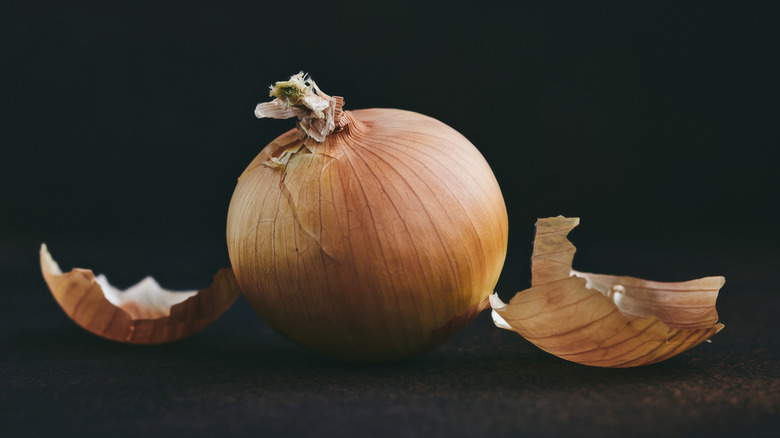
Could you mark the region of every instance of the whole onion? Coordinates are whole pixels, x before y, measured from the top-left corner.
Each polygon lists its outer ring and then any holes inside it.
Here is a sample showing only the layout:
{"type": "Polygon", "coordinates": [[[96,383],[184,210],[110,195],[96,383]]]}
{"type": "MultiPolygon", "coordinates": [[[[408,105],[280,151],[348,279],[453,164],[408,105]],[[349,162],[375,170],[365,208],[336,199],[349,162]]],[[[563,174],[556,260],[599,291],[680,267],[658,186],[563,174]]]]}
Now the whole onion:
{"type": "Polygon", "coordinates": [[[319,353],[347,361],[372,362],[398,360],[430,349],[449,339],[484,310],[502,269],[507,249],[507,215],[501,191],[487,162],[467,139],[445,124],[421,114],[394,109],[341,110],[343,99],[322,93],[313,81],[299,74],[272,87],[274,101],[258,105],[257,117],[299,118],[298,128],[285,133],[266,146],[240,176],[228,211],[227,236],[229,255],[238,283],[252,307],[271,327],[298,345],[319,353]]]}

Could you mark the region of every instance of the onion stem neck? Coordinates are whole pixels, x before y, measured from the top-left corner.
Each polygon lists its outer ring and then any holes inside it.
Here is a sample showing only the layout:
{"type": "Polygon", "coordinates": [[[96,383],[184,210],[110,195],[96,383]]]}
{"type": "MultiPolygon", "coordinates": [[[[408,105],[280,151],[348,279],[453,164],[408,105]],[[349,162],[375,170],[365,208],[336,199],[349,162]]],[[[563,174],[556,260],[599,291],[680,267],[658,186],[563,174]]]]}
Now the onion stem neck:
{"type": "Polygon", "coordinates": [[[256,117],[282,119],[297,117],[299,121],[297,125],[302,135],[310,137],[319,142],[323,142],[330,133],[342,127],[343,105],[344,101],[342,97],[328,95],[321,91],[314,81],[301,71],[286,81],[280,81],[271,86],[270,96],[276,98],[272,101],[258,104],[255,110],[256,117]]]}
{"type": "Polygon", "coordinates": [[[336,127],[335,130],[340,130],[349,123],[350,117],[343,117],[345,113],[343,109],[344,102],[344,98],[340,96],[336,96],[332,97],[336,100],[335,104],[334,113],[334,123],[336,127]]]}

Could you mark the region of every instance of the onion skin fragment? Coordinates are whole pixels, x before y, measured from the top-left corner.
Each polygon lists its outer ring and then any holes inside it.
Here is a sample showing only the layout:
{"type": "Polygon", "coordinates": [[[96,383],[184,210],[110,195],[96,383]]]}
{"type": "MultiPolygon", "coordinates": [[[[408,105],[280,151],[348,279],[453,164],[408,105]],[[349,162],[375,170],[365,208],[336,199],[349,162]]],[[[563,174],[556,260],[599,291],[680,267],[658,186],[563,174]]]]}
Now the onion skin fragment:
{"type": "Polygon", "coordinates": [[[715,303],[719,291],[725,281],[723,277],[708,277],[687,282],[673,283],[654,282],[635,278],[582,273],[570,269],[576,249],[565,236],[579,223],[579,218],[557,217],[538,220],[532,260],[532,287],[520,292],[506,305],[496,295],[490,297],[496,326],[515,331],[543,350],[567,360],[586,365],[602,367],[629,367],[647,365],[670,358],[707,340],[725,326],[718,323],[715,303]]]}
{"type": "Polygon", "coordinates": [[[501,191],[487,162],[466,138],[440,121],[412,112],[393,109],[366,109],[343,112],[338,127],[321,142],[303,136],[294,129],[278,137],[257,156],[240,177],[228,212],[227,239],[231,262],[245,297],[266,323],[293,342],[316,353],[350,362],[372,363],[396,361],[427,351],[450,338],[483,310],[501,272],[507,248],[507,216],[501,191]]]}
{"type": "Polygon", "coordinates": [[[61,273],[58,267],[51,257],[45,245],[41,245],[40,260],[43,276],[54,298],[69,317],[81,327],[98,336],[115,341],[133,344],[159,344],[173,342],[194,334],[209,325],[230,308],[241,293],[231,268],[220,269],[214,276],[214,281],[210,287],[199,291],[189,298],[170,307],[168,315],[154,318],[133,318],[139,313],[136,303],[129,302],[122,307],[118,307],[107,300],[93,272],[88,269],[75,268],[66,273],[61,273]]]}

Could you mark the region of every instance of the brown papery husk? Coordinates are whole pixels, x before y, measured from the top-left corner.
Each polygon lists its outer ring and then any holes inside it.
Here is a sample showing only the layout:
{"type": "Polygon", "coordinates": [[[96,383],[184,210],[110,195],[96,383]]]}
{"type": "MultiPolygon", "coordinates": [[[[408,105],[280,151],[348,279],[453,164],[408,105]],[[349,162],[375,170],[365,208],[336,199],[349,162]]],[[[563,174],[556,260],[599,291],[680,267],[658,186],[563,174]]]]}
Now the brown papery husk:
{"type": "Polygon", "coordinates": [[[538,220],[532,260],[532,288],[518,293],[506,306],[495,297],[491,298],[497,325],[517,332],[540,348],[564,359],[587,365],[605,367],[628,367],[652,364],[672,357],[703,342],[722,329],[715,308],[718,293],[725,281],[723,277],[708,277],[687,282],[663,283],[628,277],[583,273],[571,270],[573,257],[576,249],[566,236],[579,222],[579,218],[558,217],[538,220]]]}
{"type": "Polygon", "coordinates": [[[369,109],[343,112],[337,128],[321,143],[292,130],[273,141],[250,164],[239,179],[228,214],[227,240],[230,257],[238,282],[251,306],[270,326],[294,342],[313,351],[342,360],[360,362],[386,362],[409,357],[437,346],[466,326],[484,308],[502,269],[507,246],[507,215],[500,189],[490,168],[476,148],[455,130],[432,118],[412,112],[392,109],[369,109]]]}
{"type": "Polygon", "coordinates": [[[61,273],[49,254],[44,244],[40,252],[40,262],[43,276],[54,298],[69,317],[81,327],[98,336],[115,341],[134,344],[159,344],[173,342],[197,333],[217,319],[233,304],[241,293],[231,268],[225,268],[218,271],[211,286],[196,293],[180,303],[164,309],[146,308],[144,303],[126,302],[120,308],[107,300],[101,287],[92,271],[88,269],[75,268],[66,273],[61,273]]]}

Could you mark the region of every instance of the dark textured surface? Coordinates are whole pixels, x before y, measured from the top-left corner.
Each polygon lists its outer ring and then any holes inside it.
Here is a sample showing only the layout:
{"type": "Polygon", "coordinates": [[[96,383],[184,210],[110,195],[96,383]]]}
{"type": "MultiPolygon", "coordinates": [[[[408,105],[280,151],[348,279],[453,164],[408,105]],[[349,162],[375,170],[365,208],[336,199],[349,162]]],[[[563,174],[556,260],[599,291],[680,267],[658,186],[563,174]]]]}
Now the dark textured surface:
{"type": "MultiPolygon", "coordinates": [[[[778,260],[746,260],[731,267],[717,307],[726,329],[704,344],[667,361],[646,367],[619,370],[584,367],[548,355],[513,333],[494,328],[487,312],[451,341],[436,350],[404,362],[377,366],[344,365],[311,355],[276,335],[254,314],[242,297],[221,319],[201,333],[174,344],[149,347],[123,345],[99,339],[72,324],[50,296],[37,271],[36,244],[3,249],[4,259],[16,258],[3,273],[0,350],[0,436],[96,435],[135,436],[140,434],[205,436],[262,434],[266,436],[520,436],[683,436],[705,432],[711,436],[775,436],[780,430],[780,331],[778,327],[780,300],[769,269],[763,270],[762,263],[776,264],[778,260]]],[[[156,244],[137,243],[120,258],[144,258],[197,278],[194,272],[196,249],[186,247],[174,264],[164,253],[139,253],[140,248],[154,249],[156,244]]],[[[68,269],[76,255],[52,248],[53,255],[68,269]]],[[[529,273],[524,269],[509,269],[502,283],[518,281],[529,273]]],[[[662,260],[645,257],[630,263],[661,264],[662,260]]],[[[590,251],[592,261],[608,256],[590,251]]],[[[103,265],[119,261],[105,255],[103,265]]],[[[99,254],[99,249],[82,248],[86,253],[99,254]]]]}

